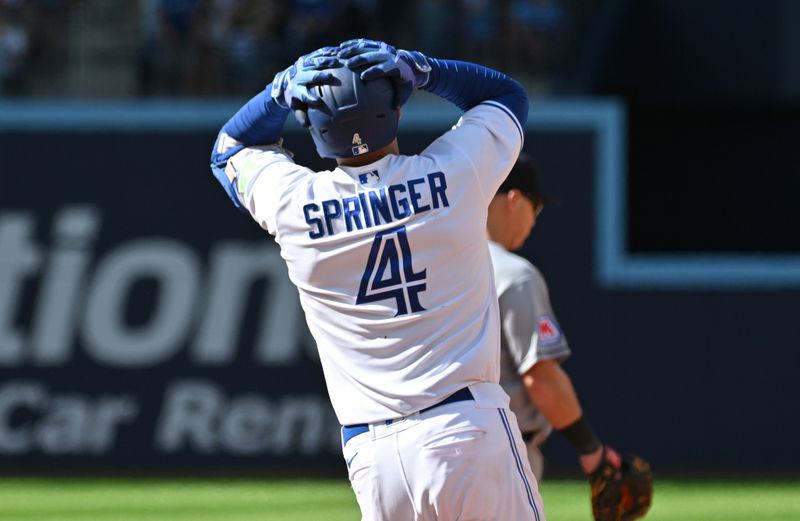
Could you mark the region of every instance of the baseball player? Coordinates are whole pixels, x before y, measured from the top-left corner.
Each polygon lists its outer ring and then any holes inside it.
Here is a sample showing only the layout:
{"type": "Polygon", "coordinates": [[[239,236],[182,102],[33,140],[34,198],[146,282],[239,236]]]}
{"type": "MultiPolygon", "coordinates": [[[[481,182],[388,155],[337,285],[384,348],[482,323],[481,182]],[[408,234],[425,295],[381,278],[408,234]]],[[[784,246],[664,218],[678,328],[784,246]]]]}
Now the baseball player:
{"type": "Polygon", "coordinates": [[[297,286],[309,328],[316,341],[329,395],[342,428],[342,446],[350,480],[365,520],[464,519],[545,520],[537,484],[526,457],[524,442],[499,381],[499,316],[488,247],[484,237],[488,204],[520,153],[528,107],[527,94],[520,84],[502,73],[475,64],[427,57],[420,52],[399,50],[378,41],[353,40],[303,56],[291,67],[277,74],[271,85],[247,103],[223,126],[212,153],[212,170],[236,206],[245,210],[279,243],[291,280],[297,286]],[[461,119],[417,156],[400,155],[396,136],[400,110],[415,88],[435,93],[465,110],[461,119]],[[290,110],[310,132],[320,157],[336,159],[337,168],[317,173],[295,162],[280,140],[280,130],[290,110]]]}
{"type": "Polygon", "coordinates": [[[623,465],[630,465],[614,450],[600,442],[585,417],[570,378],[560,365],[570,354],[570,349],[552,308],[546,282],[540,271],[526,259],[511,252],[520,248],[529,236],[544,206],[545,199],[540,191],[538,179],[530,157],[522,153],[489,205],[487,229],[501,316],[501,384],[510,396],[510,407],[517,417],[527,449],[528,458],[537,480],[541,480],[544,464],[540,447],[555,427],[578,452],[581,467],[593,484],[592,504],[597,521],[631,519],[644,515],[649,505],[652,484],[648,484],[649,468],[644,469],[645,462],[637,457],[635,463],[642,466],[641,472],[633,472],[623,465]],[[629,493],[630,501],[622,496],[629,493]]]}

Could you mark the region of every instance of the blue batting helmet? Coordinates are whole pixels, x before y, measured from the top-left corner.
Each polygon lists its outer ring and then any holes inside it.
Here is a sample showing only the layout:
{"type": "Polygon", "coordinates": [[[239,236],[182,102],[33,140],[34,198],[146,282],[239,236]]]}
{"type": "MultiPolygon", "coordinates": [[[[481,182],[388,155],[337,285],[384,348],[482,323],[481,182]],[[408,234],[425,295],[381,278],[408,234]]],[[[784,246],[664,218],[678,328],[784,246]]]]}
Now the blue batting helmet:
{"type": "Polygon", "coordinates": [[[322,103],[308,108],[307,115],[309,130],[314,141],[319,155],[326,158],[342,158],[355,157],[381,148],[392,142],[396,135],[399,115],[394,103],[395,95],[395,87],[390,79],[380,78],[366,82],[360,79],[360,70],[351,70],[346,67],[326,70],[335,76],[336,80],[331,84],[314,87],[322,103]]]}

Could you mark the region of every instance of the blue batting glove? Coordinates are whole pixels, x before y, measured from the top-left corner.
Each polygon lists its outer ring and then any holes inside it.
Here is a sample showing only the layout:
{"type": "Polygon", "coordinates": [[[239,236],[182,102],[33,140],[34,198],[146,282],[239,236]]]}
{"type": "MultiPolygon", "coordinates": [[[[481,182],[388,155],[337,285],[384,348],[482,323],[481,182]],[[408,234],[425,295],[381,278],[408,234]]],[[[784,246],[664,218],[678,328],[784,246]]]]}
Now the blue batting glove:
{"type": "Polygon", "coordinates": [[[316,50],[304,56],[308,58],[325,57],[337,57],[340,50],[339,46],[327,46],[316,50]]]}
{"type": "Polygon", "coordinates": [[[425,85],[428,81],[431,68],[425,56],[421,53],[414,51],[397,50],[392,46],[383,42],[363,39],[345,41],[340,45],[339,58],[345,59],[345,65],[352,69],[364,69],[359,76],[365,81],[383,77],[391,79],[396,82],[397,90],[395,105],[399,107],[405,104],[409,98],[414,88],[419,88],[425,85]]]}
{"type": "Polygon", "coordinates": [[[365,39],[353,39],[343,42],[339,46],[338,57],[344,59],[349,58],[358,54],[362,54],[367,52],[380,51],[385,51],[394,54],[397,52],[396,48],[384,42],[375,40],[365,39]]]}
{"type": "Polygon", "coordinates": [[[357,55],[345,61],[345,65],[351,68],[362,67],[367,65],[371,66],[362,72],[361,78],[366,81],[381,77],[394,77],[406,82],[411,83],[414,88],[420,88],[427,83],[431,68],[425,56],[417,51],[406,51],[402,49],[393,54],[383,51],[375,51],[357,55]]]}
{"type": "Polygon", "coordinates": [[[271,94],[278,105],[284,108],[298,108],[306,106],[319,104],[320,100],[313,90],[315,86],[333,83],[335,78],[324,69],[340,68],[344,63],[337,57],[338,47],[324,47],[301,57],[290,67],[278,73],[273,80],[271,94]]]}

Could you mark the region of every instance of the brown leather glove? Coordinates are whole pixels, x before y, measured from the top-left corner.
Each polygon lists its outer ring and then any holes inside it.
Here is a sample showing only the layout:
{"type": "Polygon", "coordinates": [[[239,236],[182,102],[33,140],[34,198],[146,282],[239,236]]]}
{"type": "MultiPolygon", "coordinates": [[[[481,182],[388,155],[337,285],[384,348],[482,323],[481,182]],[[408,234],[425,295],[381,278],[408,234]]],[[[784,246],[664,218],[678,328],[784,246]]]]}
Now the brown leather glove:
{"type": "Polygon", "coordinates": [[[653,479],[649,464],[641,458],[630,454],[622,458],[620,466],[616,468],[607,460],[604,447],[601,462],[598,467],[589,477],[591,488],[591,498],[593,514],[596,521],[630,521],[644,516],[650,507],[653,494],[653,479]]]}

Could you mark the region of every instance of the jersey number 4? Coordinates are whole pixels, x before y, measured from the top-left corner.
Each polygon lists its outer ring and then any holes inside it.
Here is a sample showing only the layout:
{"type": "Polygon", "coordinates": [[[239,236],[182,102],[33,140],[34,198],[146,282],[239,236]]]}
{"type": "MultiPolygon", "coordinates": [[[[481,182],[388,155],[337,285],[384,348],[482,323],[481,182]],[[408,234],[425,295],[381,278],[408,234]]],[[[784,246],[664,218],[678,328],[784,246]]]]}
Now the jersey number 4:
{"type": "Polygon", "coordinates": [[[399,226],[376,234],[370,251],[366,268],[362,278],[356,301],[356,305],[391,299],[395,299],[397,307],[397,316],[426,310],[419,302],[419,293],[426,290],[426,269],[416,272],[413,268],[412,256],[405,226],[399,226]]]}

